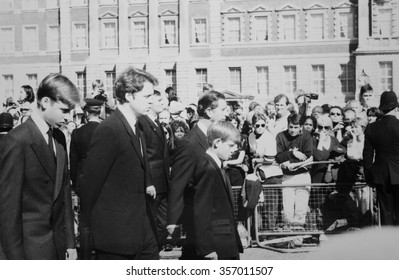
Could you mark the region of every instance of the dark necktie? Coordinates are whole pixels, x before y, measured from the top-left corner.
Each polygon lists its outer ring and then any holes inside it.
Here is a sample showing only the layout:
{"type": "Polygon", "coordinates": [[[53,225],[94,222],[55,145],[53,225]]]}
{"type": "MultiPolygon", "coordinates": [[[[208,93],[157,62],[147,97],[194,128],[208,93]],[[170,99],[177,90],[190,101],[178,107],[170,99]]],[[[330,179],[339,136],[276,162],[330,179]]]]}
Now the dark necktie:
{"type": "Polygon", "coordinates": [[[53,132],[52,128],[50,128],[47,133],[48,137],[48,146],[51,153],[54,158],[55,161],[56,159],[55,151],[54,149],[53,136],[53,132]]]}

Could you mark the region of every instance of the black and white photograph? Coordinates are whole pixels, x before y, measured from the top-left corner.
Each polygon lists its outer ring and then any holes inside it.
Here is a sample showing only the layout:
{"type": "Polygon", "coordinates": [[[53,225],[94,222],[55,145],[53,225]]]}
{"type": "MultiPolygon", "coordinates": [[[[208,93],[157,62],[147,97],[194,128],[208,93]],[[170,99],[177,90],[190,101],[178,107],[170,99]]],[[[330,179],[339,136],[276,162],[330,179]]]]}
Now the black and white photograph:
{"type": "MultiPolygon", "coordinates": [[[[142,261],[157,267],[151,260],[181,264],[181,260],[228,260],[236,266],[264,261],[309,260],[399,260],[399,87],[399,0],[0,0],[0,266],[7,266],[7,260],[84,260],[95,263],[99,260],[142,261]]],[[[269,267],[251,274],[246,275],[274,275],[269,267]]],[[[222,269],[216,277],[244,273],[222,269]]],[[[125,275],[142,275],[132,265],[125,275]]]]}

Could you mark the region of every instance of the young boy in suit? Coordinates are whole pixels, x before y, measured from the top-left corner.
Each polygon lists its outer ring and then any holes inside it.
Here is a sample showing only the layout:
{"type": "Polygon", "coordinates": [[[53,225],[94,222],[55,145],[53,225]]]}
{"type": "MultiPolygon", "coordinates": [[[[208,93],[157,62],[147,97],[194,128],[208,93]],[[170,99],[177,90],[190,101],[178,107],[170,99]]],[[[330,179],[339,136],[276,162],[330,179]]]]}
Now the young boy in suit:
{"type": "Polygon", "coordinates": [[[240,135],[236,128],[229,122],[225,121],[219,121],[214,123],[208,128],[207,135],[207,139],[209,147],[199,163],[195,178],[197,188],[194,200],[194,222],[195,228],[196,250],[197,256],[207,259],[239,259],[239,253],[243,251],[242,245],[236,227],[233,209],[233,198],[231,186],[228,178],[222,168],[222,162],[229,159],[233,153],[237,150],[237,144],[240,140],[240,135]]]}

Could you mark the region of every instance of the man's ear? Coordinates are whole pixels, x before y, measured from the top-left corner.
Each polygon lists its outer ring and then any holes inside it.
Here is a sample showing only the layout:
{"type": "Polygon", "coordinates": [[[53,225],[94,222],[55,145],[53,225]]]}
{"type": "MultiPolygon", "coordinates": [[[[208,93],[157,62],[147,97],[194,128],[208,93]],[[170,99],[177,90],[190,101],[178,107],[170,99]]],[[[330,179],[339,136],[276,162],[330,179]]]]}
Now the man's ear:
{"type": "Polygon", "coordinates": [[[205,111],[206,116],[207,114],[208,119],[211,119],[212,113],[212,112],[211,108],[207,108],[205,111]]]}
{"type": "Polygon", "coordinates": [[[39,103],[41,108],[43,109],[41,110],[46,110],[51,104],[50,105],[51,101],[51,99],[50,98],[45,96],[46,97],[44,97],[37,102],[39,103]]]}
{"type": "Polygon", "coordinates": [[[214,140],[213,139],[212,147],[214,148],[218,148],[221,142],[222,142],[221,139],[222,138],[218,138],[214,140]]]}

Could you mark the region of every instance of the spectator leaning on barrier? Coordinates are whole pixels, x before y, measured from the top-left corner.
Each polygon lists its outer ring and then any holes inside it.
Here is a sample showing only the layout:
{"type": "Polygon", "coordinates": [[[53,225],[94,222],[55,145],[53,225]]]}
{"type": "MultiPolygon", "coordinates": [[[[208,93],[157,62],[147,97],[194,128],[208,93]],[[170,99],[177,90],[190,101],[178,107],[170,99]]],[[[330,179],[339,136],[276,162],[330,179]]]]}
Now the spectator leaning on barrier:
{"type": "Polygon", "coordinates": [[[311,135],[306,131],[302,129],[301,116],[295,113],[288,116],[288,129],[278,134],[276,138],[277,146],[277,150],[276,161],[282,166],[283,174],[283,184],[295,184],[304,186],[294,187],[284,187],[282,190],[283,217],[287,226],[292,226],[301,229],[305,226],[306,216],[308,208],[308,203],[310,191],[310,186],[306,185],[311,183],[311,178],[308,169],[300,166],[313,160],[313,141],[311,135]]]}

